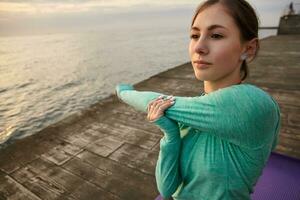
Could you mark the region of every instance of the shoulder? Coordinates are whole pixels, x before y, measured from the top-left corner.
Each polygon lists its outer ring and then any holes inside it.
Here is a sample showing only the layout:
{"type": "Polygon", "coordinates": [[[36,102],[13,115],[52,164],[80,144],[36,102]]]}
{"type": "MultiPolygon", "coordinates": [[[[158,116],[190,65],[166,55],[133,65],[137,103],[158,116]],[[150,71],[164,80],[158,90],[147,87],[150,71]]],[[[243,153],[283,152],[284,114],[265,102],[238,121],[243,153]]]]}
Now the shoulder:
{"type": "Polygon", "coordinates": [[[215,92],[211,93],[212,97],[216,98],[220,98],[224,100],[230,100],[232,104],[233,103],[241,103],[242,101],[250,103],[250,102],[257,103],[264,103],[268,102],[271,103],[274,99],[267,92],[260,88],[254,85],[250,84],[241,84],[239,85],[234,85],[224,88],[220,89],[215,92]]]}
{"type": "Polygon", "coordinates": [[[250,84],[244,84],[242,85],[233,87],[236,91],[234,92],[241,93],[241,98],[249,99],[254,104],[260,107],[263,107],[271,109],[279,109],[278,103],[275,100],[269,93],[262,89],[254,85],[250,84]]]}
{"type": "Polygon", "coordinates": [[[234,85],[224,88],[220,89],[216,91],[216,95],[217,93],[220,95],[232,95],[237,96],[241,98],[245,98],[250,97],[254,98],[255,97],[269,98],[270,95],[266,92],[260,88],[254,85],[245,83],[247,84],[234,85]]]}
{"type": "Polygon", "coordinates": [[[258,87],[254,85],[245,83],[245,84],[235,85],[220,89],[212,93],[211,92],[211,97],[217,102],[224,106],[228,106],[242,109],[243,110],[255,110],[258,112],[268,113],[273,112],[274,114],[278,112],[279,108],[277,103],[269,93],[258,87]]]}

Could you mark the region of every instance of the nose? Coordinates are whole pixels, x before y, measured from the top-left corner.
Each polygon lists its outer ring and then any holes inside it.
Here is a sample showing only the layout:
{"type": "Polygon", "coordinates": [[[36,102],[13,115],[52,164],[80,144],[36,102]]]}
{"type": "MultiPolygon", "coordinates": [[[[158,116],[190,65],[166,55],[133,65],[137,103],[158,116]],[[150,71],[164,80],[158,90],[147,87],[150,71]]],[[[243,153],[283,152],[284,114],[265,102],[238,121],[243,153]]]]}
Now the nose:
{"type": "Polygon", "coordinates": [[[199,39],[196,44],[195,47],[195,52],[201,55],[205,55],[209,53],[209,50],[205,41],[205,38],[199,38],[199,39]]]}

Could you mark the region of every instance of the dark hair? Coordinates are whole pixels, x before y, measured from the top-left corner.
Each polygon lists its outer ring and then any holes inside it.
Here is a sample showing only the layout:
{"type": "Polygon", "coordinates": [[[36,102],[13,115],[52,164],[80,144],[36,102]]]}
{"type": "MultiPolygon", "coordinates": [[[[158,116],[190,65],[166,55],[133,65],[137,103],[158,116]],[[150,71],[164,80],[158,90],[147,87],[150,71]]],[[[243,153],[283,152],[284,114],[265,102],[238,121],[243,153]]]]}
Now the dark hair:
{"type": "MultiPolygon", "coordinates": [[[[193,17],[191,26],[193,26],[195,20],[198,14],[208,7],[213,5],[217,3],[221,3],[226,9],[227,7],[227,11],[231,16],[234,20],[236,24],[239,29],[241,38],[241,42],[249,41],[254,38],[258,38],[258,29],[259,21],[255,11],[253,8],[247,1],[243,0],[207,0],[198,6],[193,17]]],[[[245,60],[244,60],[241,67],[241,73],[242,77],[241,80],[245,80],[248,76],[249,72],[248,66],[245,60]]],[[[255,57],[258,51],[259,47],[259,43],[258,42],[257,50],[255,54],[255,57]]]]}

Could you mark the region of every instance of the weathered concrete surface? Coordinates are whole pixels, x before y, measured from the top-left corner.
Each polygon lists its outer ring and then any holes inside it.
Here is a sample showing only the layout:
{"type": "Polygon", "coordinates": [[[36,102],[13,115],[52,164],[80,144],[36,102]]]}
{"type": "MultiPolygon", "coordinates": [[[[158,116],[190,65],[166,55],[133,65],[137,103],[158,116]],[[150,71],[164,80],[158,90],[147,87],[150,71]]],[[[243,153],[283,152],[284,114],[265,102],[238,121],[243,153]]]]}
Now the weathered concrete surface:
{"type": "MultiPolygon", "coordinates": [[[[111,96],[81,113],[77,114],[49,127],[35,135],[16,142],[0,151],[0,199],[23,199],[77,199],[88,200],[95,199],[104,200],[115,199],[119,200],[154,199],[158,193],[156,188],[154,172],[159,149],[159,141],[162,135],[158,129],[145,120],[145,115],[134,111],[133,109],[119,102],[115,96],[111,96]]],[[[279,144],[276,149],[277,152],[295,157],[300,158],[300,46],[300,36],[277,36],[263,40],[259,57],[255,61],[250,67],[250,77],[247,82],[257,85],[269,93],[278,101],[281,108],[282,124],[279,144]]],[[[146,90],[153,90],[169,94],[187,96],[194,96],[200,93],[204,85],[196,81],[190,64],[186,64],[157,75],[137,85],[137,89],[146,90]]]]}

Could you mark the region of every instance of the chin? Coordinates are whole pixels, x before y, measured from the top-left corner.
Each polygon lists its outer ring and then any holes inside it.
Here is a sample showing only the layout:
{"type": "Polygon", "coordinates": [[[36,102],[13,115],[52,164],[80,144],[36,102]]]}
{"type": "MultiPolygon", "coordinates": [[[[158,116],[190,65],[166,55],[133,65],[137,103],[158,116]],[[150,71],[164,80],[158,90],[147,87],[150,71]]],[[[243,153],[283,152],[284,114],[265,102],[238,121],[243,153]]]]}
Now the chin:
{"type": "Polygon", "coordinates": [[[204,79],[203,78],[196,75],[195,74],[196,79],[200,81],[204,81],[204,79]]]}
{"type": "Polygon", "coordinates": [[[195,73],[194,73],[197,80],[202,81],[206,81],[210,79],[208,77],[204,77],[206,76],[202,73],[198,73],[200,72],[195,71],[195,73]]]}

